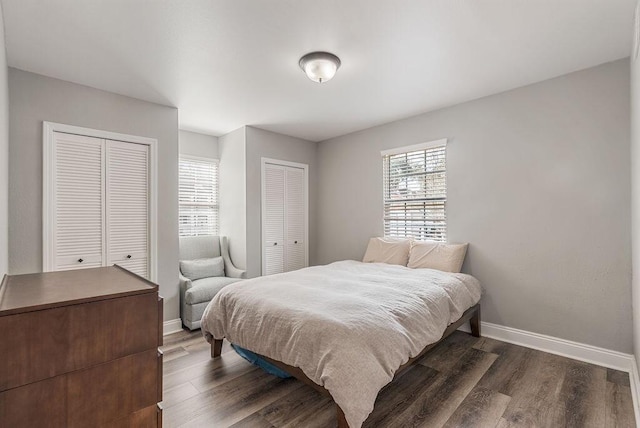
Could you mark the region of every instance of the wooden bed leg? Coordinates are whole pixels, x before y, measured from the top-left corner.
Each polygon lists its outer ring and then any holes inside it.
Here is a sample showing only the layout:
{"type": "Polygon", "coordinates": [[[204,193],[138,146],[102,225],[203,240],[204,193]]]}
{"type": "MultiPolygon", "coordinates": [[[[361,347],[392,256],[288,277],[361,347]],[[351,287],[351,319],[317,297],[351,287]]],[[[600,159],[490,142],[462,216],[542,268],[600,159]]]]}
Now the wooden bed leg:
{"type": "Polygon", "coordinates": [[[221,356],[221,353],[223,341],[222,339],[219,340],[215,338],[211,344],[211,358],[216,358],[221,356]]]}
{"type": "Polygon", "coordinates": [[[481,312],[480,305],[477,305],[477,308],[475,312],[470,319],[471,334],[475,337],[481,337],[481,312]]]}
{"type": "Polygon", "coordinates": [[[337,419],[337,427],[340,428],[349,428],[349,426],[346,420],[344,413],[340,407],[336,403],[337,419]]]}

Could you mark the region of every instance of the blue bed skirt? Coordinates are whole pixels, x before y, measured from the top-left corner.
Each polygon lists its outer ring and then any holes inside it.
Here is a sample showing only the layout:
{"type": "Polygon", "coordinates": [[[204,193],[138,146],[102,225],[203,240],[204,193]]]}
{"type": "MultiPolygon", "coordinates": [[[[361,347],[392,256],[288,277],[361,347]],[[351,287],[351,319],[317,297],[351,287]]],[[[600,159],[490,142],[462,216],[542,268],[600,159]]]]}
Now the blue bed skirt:
{"type": "Polygon", "coordinates": [[[261,357],[254,353],[246,349],[240,347],[234,344],[230,344],[235,351],[235,352],[250,363],[260,368],[266,372],[272,375],[276,376],[280,378],[288,378],[292,377],[290,374],[265,360],[261,357]]]}

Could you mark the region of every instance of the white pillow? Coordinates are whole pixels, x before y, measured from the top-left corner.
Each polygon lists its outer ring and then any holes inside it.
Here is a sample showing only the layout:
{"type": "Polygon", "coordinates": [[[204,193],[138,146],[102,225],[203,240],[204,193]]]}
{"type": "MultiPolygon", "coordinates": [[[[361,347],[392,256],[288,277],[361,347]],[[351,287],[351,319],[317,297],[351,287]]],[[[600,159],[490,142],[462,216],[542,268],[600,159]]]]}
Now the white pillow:
{"type": "Polygon", "coordinates": [[[463,264],[467,249],[469,243],[461,244],[446,244],[433,241],[412,241],[408,264],[407,266],[411,268],[428,268],[435,269],[447,272],[459,273],[463,264]]]}
{"type": "Polygon", "coordinates": [[[224,261],[222,257],[216,257],[212,258],[207,258],[191,260],[184,260],[180,261],[180,270],[185,277],[193,281],[203,278],[224,276],[224,261]]]}
{"type": "Polygon", "coordinates": [[[387,238],[371,238],[362,262],[374,262],[392,264],[407,266],[411,241],[407,239],[387,238]]]}

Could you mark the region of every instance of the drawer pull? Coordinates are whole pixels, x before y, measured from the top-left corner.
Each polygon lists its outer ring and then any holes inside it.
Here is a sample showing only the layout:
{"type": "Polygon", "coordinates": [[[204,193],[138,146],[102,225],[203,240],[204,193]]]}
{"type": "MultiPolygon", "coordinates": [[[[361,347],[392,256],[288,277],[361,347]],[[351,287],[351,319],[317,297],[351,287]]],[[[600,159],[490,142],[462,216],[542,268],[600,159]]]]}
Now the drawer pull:
{"type": "Polygon", "coordinates": [[[127,259],[131,259],[132,256],[131,255],[127,255],[126,257],[127,259]]]}
{"type": "Polygon", "coordinates": [[[81,258],[79,258],[78,261],[80,263],[82,263],[84,260],[81,258]]]}

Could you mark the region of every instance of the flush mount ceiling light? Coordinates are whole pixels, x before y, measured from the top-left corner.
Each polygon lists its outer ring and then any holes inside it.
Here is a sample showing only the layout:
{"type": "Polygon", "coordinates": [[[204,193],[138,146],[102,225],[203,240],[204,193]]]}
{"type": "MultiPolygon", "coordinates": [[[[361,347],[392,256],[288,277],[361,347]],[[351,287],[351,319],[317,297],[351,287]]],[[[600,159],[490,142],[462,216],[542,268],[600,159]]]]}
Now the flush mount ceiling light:
{"type": "Polygon", "coordinates": [[[340,60],[336,55],[326,52],[312,52],[305,55],[300,59],[299,64],[301,68],[310,79],[315,82],[322,83],[328,81],[333,78],[341,64],[340,60]]]}

